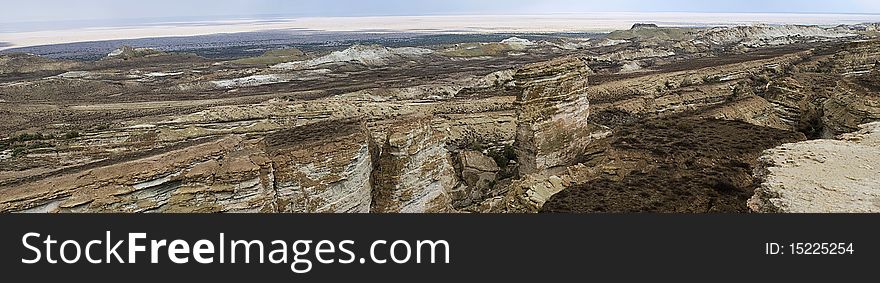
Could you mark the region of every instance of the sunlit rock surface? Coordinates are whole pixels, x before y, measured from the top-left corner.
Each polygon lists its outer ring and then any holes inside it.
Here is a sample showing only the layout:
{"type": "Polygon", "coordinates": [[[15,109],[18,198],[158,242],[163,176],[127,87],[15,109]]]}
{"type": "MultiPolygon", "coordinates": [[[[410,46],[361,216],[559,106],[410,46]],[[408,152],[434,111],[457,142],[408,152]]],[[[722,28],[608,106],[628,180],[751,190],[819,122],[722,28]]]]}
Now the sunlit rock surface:
{"type": "Polygon", "coordinates": [[[751,210],[759,212],[784,212],[807,213],[840,212],[880,212],[880,154],[880,121],[862,125],[860,130],[854,133],[845,134],[834,140],[816,140],[787,144],[766,151],[756,174],[762,183],[748,203],[751,210]]]}

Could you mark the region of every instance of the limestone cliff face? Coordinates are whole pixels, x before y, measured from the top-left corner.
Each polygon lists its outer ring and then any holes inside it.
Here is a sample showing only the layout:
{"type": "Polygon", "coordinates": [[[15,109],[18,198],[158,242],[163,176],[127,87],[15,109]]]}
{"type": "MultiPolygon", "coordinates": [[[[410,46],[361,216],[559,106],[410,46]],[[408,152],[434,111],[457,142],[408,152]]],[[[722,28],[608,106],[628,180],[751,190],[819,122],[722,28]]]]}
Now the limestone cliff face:
{"type": "Polygon", "coordinates": [[[370,192],[369,174],[371,166],[367,134],[359,123],[347,122],[340,124],[321,123],[279,132],[265,137],[248,139],[242,136],[229,136],[157,155],[59,175],[20,185],[4,188],[0,194],[0,211],[9,212],[369,212],[370,192]]]}
{"type": "Polygon", "coordinates": [[[814,138],[831,138],[839,134],[858,130],[859,125],[880,119],[880,99],[875,94],[878,87],[872,82],[880,72],[874,64],[880,57],[880,42],[873,41],[844,44],[842,51],[794,66],[794,69],[801,69],[770,81],[763,96],[773,106],[772,114],[793,129],[804,132],[814,138]]]}
{"type": "MultiPolygon", "coordinates": [[[[810,56],[811,52],[798,52],[777,57],[723,65],[713,65],[702,68],[655,74],[609,81],[591,86],[585,90],[590,101],[591,122],[601,125],[611,127],[636,121],[641,119],[691,111],[713,111],[705,116],[733,120],[740,120],[775,127],[784,127],[788,122],[786,117],[776,118],[777,105],[761,102],[752,88],[766,89],[767,82],[752,82],[755,78],[776,76],[784,69],[810,56]],[[708,110],[712,107],[732,102],[747,107],[742,109],[724,109],[708,110]]],[[[790,107],[797,108],[797,104],[790,107]]]]}
{"type": "Polygon", "coordinates": [[[370,173],[372,165],[367,131],[360,123],[351,121],[336,123],[319,123],[273,134],[266,139],[266,151],[275,166],[279,168],[274,172],[276,209],[283,212],[369,212],[371,197],[370,173]]]}
{"type": "Polygon", "coordinates": [[[751,26],[719,27],[699,32],[695,39],[700,41],[720,45],[740,44],[750,47],[755,47],[781,45],[789,44],[797,42],[807,42],[827,40],[836,38],[855,37],[856,35],[848,32],[814,26],[792,25],[773,26],[765,25],[755,25],[751,26]]]}
{"type": "Polygon", "coordinates": [[[432,128],[430,119],[415,118],[373,126],[374,153],[376,160],[372,174],[374,186],[373,190],[371,211],[379,213],[402,212],[452,212],[452,202],[449,193],[458,183],[450,156],[443,135],[432,128]]]}
{"type": "Polygon", "coordinates": [[[880,41],[873,40],[861,41],[848,42],[842,46],[842,50],[835,53],[822,63],[823,71],[846,75],[856,75],[868,73],[875,67],[880,59],[880,41]]]}
{"type": "Polygon", "coordinates": [[[880,120],[880,97],[871,95],[855,95],[847,93],[845,94],[835,95],[825,100],[822,106],[822,121],[826,132],[830,135],[855,131],[859,129],[859,125],[861,124],[880,120]]]}
{"type": "MultiPolygon", "coordinates": [[[[468,209],[479,212],[537,212],[548,198],[571,184],[572,178],[572,168],[581,168],[577,166],[568,167],[576,163],[576,159],[583,155],[596,130],[588,121],[590,110],[590,104],[586,93],[588,76],[593,73],[580,58],[566,57],[545,62],[530,64],[518,70],[514,76],[517,92],[517,125],[514,147],[517,157],[519,177],[507,185],[506,191],[503,195],[491,196],[468,209]]],[[[493,179],[497,171],[491,159],[484,162],[474,162],[481,159],[478,154],[465,152],[463,156],[463,177],[470,188],[479,188],[481,181],[493,179]],[[485,163],[489,166],[480,166],[476,163],[485,163]]]]}
{"type": "Polygon", "coordinates": [[[579,58],[566,57],[545,62],[530,64],[518,70],[514,76],[516,86],[520,92],[517,98],[518,110],[517,108],[518,121],[515,145],[520,166],[520,173],[526,174],[554,167],[567,165],[581,154],[585,146],[590,140],[590,129],[587,121],[590,112],[588,99],[585,94],[588,76],[592,71],[579,58]]]}
{"type": "Polygon", "coordinates": [[[41,72],[50,72],[54,71],[61,72],[65,70],[77,67],[79,64],[73,61],[67,61],[50,59],[30,54],[18,53],[8,54],[0,55],[0,75],[6,75],[41,72]]]}

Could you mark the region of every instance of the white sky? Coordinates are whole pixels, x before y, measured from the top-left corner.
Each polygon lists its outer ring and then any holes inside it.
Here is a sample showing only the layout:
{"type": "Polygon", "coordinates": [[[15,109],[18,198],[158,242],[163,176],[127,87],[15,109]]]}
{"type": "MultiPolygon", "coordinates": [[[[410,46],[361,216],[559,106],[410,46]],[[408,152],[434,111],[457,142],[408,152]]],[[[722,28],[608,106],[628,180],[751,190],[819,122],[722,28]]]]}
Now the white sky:
{"type": "Polygon", "coordinates": [[[0,4],[0,22],[9,23],[53,21],[99,20],[112,20],[146,18],[170,18],[251,17],[261,15],[311,16],[368,16],[413,15],[484,14],[526,14],[584,12],[746,12],[769,13],[880,13],[880,0],[730,0],[722,1],[700,0],[495,0],[294,0],[162,0],[136,1],[100,0],[7,0],[0,4]]]}

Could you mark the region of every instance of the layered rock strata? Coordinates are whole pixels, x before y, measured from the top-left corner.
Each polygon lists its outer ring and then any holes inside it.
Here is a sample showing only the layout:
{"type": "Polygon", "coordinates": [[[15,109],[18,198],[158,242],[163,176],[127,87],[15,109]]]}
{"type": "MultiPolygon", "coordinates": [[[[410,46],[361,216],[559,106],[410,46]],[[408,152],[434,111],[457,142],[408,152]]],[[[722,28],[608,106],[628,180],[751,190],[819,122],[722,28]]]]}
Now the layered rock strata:
{"type": "Polygon", "coordinates": [[[195,145],[161,154],[100,167],[62,174],[6,188],[0,192],[0,211],[11,212],[369,212],[371,186],[369,181],[371,168],[368,137],[362,125],[354,120],[333,123],[319,123],[282,131],[260,138],[249,138],[242,136],[228,136],[215,140],[202,141],[195,145]]]}
{"type": "Polygon", "coordinates": [[[518,70],[514,76],[516,86],[519,91],[517,98],[517,110],[518,120],[515,146],[521,173],[526,174],[555,167],[568,165],[582,153],[584,146],[590,142],[590,132],[588,121],[590,110],[589,100],[585,94],[588,76],[591,72],[584,62],[575,57],[567,57],[528,65],[518,70]]]}
{"type": "Polygon", "coordinates": [[[405,212],[451,212],[453,208],[449,194],[457,185],[457,181],[449,152],[446,148],[444,136],[432,128],[430,118],[411,118],[374,126],[373,138],[374,142],[374,153],[376,160],[372,174],[374,184],[371,211],[378,213],[405,212]]]}

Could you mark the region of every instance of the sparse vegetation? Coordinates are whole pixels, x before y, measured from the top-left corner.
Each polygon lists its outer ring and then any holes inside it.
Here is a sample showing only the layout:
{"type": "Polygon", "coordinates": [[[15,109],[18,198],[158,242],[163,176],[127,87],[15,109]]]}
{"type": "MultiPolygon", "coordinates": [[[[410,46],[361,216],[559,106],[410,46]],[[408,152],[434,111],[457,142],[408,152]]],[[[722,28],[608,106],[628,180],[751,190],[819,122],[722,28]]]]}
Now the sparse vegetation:
{"type": "Polygon", "coordinates": [[[281,49],[270,50],[259,56],[243,58],[230,61],[230,63],[246,65],[272,65],[287,62],[302,60],[306,58],[306,54],[298,48],[285,48],[281,49]]]}
{"type": "Polygon", "coordinates": [[[471,150],[482,152],[486,149],[485,148],[484,146],[480,141],[472,140],[460,148],[471,150]]]}
{"type": "Polygon", "coordinates": [[[55,134],[31,133],[23,133],[4,140],[0,140],[0,151],[12,149],[12,157],[22,156],[32,149],[55,147],[51,141],[57,138],[55,134]]]}
{"type": "Polygon", "coordinates": [[[63,137],[65,139],[72,139],[76,138],[80,136],[80,133],[76,131],[70,131],[66,133],[65,133],[63,137]]]}
{"type": "Polygon", "coordinates": [[[610,33],[607,38],[615,40],[645,40],[649,39],[664,40],[682,40],[687,38],[687,33],[692,29],[682,28],[641,28],[626,30],[620,30],[610,33]]]}
{"type": "Polygon", "coordinates": [[[704,83],[716,83],[721,82],[721,78],[716,76],[707,75],[702,78],[702,79],[704,83]]]}
{"type": "Polygon", "coordinates": [[[465,43],[461,44],[458,44],[452,47],[440,51],[440,54],[451,57],[469,57],[492,56],[497,56],[512,50],[507,44],[497,43],[465,43]]]}

